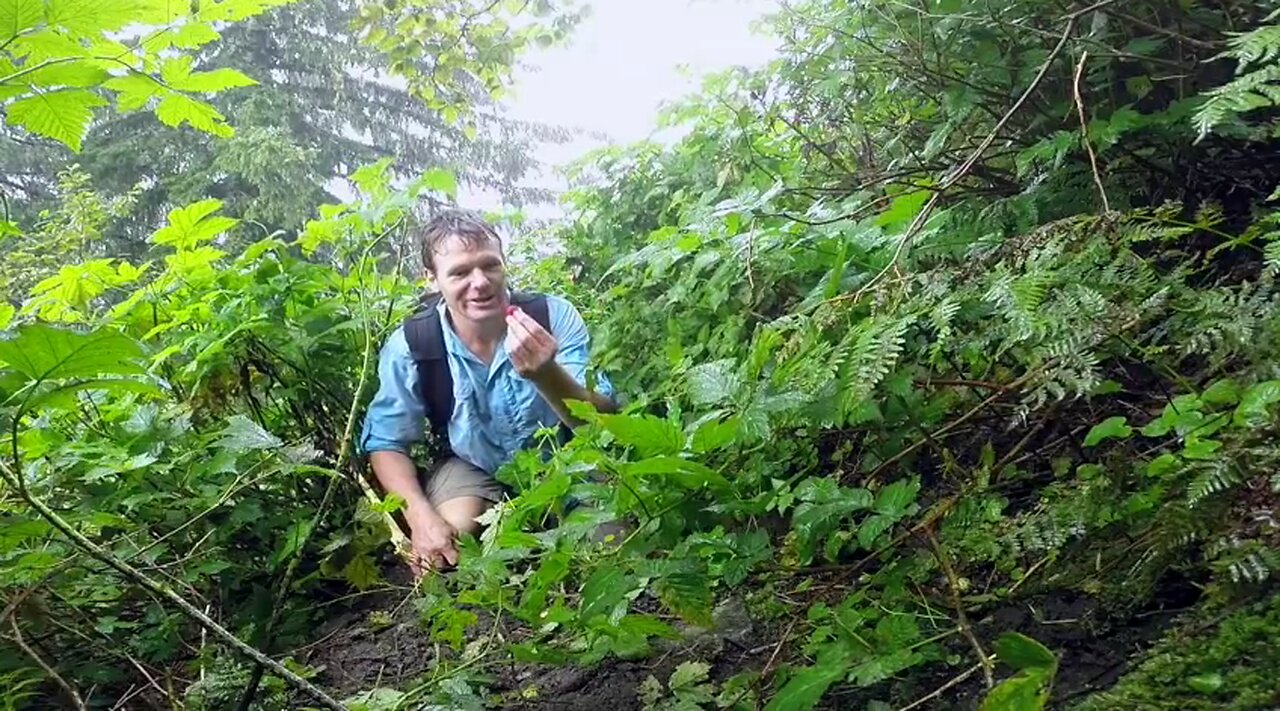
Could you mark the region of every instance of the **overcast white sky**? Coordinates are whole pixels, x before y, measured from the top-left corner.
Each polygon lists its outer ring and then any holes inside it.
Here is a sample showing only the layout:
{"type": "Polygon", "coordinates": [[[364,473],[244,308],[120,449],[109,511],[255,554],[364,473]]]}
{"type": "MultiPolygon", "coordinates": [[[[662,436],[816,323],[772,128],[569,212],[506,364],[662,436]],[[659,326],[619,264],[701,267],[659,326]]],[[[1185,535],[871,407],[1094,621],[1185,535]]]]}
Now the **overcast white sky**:
{"type": "MultiPolygon", "coordinates": [[[[514,96],[506,100],[507,112],[514,117],[607,134],[615,142],[626,143],[645,138],[653,129],[661,103],[696,91],[698,77],[739,64],[758,65],[773,57],[775,40],[752,29],[752,22],[778,6],[777,0],[582,0],[591,7],[590,16],[576,28],[569,46],[534,52],[524,61],[533,68],[516,72],[514,96]]],[[[600,144],[587,140],[561,146],[544,146],[536,155],[554,169],[580,156],[600,144]]],[[[461,200],[470,207],[497,208],[480,196],[462,195],[461,200]]],[[[560,185],[551,176],[536,179],[539,185],[560,185]]],[[[544,217],[546,210],[528,211],[544,217]]]]}

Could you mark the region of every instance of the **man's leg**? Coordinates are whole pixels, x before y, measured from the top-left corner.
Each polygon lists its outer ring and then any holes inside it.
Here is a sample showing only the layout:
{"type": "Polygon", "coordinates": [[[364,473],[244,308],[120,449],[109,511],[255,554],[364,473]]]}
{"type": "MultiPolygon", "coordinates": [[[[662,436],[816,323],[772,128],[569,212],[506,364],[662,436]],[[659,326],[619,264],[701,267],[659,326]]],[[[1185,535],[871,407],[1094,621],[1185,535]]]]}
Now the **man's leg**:
{"type": "Polygon", "coordinates": [[[479,534],[480,526],[475,520],[495,503],[506,496],[506,488],[490,474],[466,461],[456,457],[451,457],[438,467],[426,480],[424,490],[433,507],[448,523],[461,533],[479,534]]]}

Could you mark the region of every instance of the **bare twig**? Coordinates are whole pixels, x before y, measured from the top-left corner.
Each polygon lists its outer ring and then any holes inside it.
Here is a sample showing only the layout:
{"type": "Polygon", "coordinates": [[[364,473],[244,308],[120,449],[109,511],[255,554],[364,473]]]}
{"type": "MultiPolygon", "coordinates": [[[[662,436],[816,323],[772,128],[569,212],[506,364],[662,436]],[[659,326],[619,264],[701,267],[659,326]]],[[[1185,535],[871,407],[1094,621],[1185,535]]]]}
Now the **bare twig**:
{"type": "Polygon", "coordinates": [[[902,459],[930,442],[950,432],[973,417],[1005,394],[1018,389],[1041,371],[1037,369],[1025,374],[988,397],[960,417],[932,433],[931,437],[917,441],[883,462],[871,473],[872,479],[886,468],[902,459]]]}
{"type": "Polygon", "coordinates": [[[961,602],[958,578],[947,557],[931,528],[926,528],[924,532],[936,558],[948,582],[951,600],[960,626],[963,633],[973,647],[980,661],[986,686],[990,690],[994,685],[994,665],[974,633],[961,602]]]}
{"type": "Polygon", "coordinates": [[[949,681],[925,696],[897,710],[900,711],[909,711],[930,701],[940,696],[948,690],[963,682],[986,665],[989,665],[994,659],[994,655],[984,659],[984,661],[974,665],[949,681]]]}
{"type": "Polygon", "coordinates": [[[1094,181],[1098,189],[1105,213],[1111,211],[1108,198],[1099,171],[1096,155],[1090,141],[1087,121],[1081,88],[1081,81],[1087,59],[1089,55],[1087,50],[1082,53],[1074,75],[1073,86],[1074,101],[1078,111],[1082,141],[1089,158],[1094,181]]]}
{"type": "Polygon", "coordinates": [[[44,661],[36,651],[27,644],[22,635],[15,616],[10,614],[9,620],[12,630],[14,642],[51,678],[61,687],[79,711],[87,711],[87,708],[79,693],[55,670],[44,661]]]}

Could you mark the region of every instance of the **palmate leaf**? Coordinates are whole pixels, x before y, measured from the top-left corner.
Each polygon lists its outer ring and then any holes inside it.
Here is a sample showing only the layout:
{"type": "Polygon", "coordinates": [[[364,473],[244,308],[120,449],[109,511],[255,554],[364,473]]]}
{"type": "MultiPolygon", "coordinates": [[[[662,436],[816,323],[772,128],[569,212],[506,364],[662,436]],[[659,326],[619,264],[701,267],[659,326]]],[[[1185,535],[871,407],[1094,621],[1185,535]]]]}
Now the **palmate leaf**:
{"type": "Polygon", "coordinates": [[[22,82],[39,87],[48,87],[89,88],[97,86],[109,78],[108,72],[96,63],[88,60],[76,60],[49,65],[23,76],[22,82]]]}
{"type": "Polygon", "coordinates": [[[225,123],[225,117],[210,104],[180,93],[169,92],[164,94],[160,104],[156,107],[155,114],[162,123],[172,127],[177,127],[185,123],[198,130],[221,137],[229,137],[234,135],[234,129],[225,123]]]}
{"type": "Polygon", "coordinates": [[[257,85],[256,81],[239,71],[227,68],[198,72],[192,72],[193,61],[192,57],[185,55],[166,61],[161,70],[161,78],[168,86],[179,91],[203,93],[216,93],[227,89],[257,85]]]}
{"type": "Polygon", "coordinates": [[[144,5],[140,0],[49,0],[48,11],[48,20],[50,25],[61,27],[75,34],[87,36],[103,34],[120,29],[135,21],[142,12],[144,5]]]}
{"type": "Polygon", "coordinates": [[[0,43],[5,42],[19,33],[35,26],[43,19],[43,3],[30,0],[0,0],[0,43]]]}
{"type": "Polygon", "coordinates": [[[239,452],[251,450],[274,449],[283,446],[283,441],[243,415],[235,415],[228,419],[228,426],[220,433],[221,437],[215,446],[239,452]]]}
{"type": "Polygon", "coordinates": [[[153,98],[159,95],[164,91],[164,87],[153,78],[147,75],[131,73],[127,75],[112,78],[103,83],[103,87],[117,92],[117,108],[122,112],[130,112],[145,108],[153,98]]]}
{"type": "Polygon", "coordinates": [[[44,91],[13,102],[6,107],[6,121],[9,125],[20,127],[34,134],[61,142],[76,152],[80,152],[85,131],[93,117],[93,109],[107,103],[101,96],[83,89],[62,89],[53,91],[44,91]]]}
{"type": "Polygon", "coordinates": [[[19,328],[16,338],[0,342],[0,361],[32,380],[44,380],[70,378],[88,378],[104,375],[135,375],[145,372],[138,361],[144,354],[136,341],[121,333],[106,329],[86,333],[54,328],[40,323],[19,328]]]}
{"type": "Polygon", "coordinates": [[[222,206],[223,202],[213,197],[171,210],[168,216],[169,224],[154,233],[152,240],[155,244],[172,246],[179,250],[190,250],[202,243],[213,239],[238,224],[236,219],[214,215],[222,206]]]}

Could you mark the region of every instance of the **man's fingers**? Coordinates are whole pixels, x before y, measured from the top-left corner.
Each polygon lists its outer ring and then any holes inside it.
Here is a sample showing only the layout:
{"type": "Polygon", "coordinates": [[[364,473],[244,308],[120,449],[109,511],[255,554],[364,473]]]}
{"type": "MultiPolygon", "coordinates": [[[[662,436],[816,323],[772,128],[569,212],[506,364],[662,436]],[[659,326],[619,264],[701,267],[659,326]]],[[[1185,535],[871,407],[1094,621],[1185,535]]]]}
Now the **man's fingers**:
{"type": "Polygon", "coordinates": [[[447,548],[442,553],[443,560],[451,566],[457,566],[458,554],[455,548],[447,548]]]}
{"type": "Polygon", "coordinates": [[[530,315],[517,307],[511,316],[519,323],[524,326],[528,333],[537,340],[545,344],[549,344],[554,343],[554,339],[548,331],[530,315]]]}
{"type": "MultiPolygon", "coordinates": [[[[515,309],[514,311],[510,311],[505,319],[510,333],[519,337],[529,338],[533,336],[533,333],[525,321],[531,321],[521,310],[515,309]]],[[[533,323],[536,327],[536,322],[533,323]]]]}

